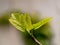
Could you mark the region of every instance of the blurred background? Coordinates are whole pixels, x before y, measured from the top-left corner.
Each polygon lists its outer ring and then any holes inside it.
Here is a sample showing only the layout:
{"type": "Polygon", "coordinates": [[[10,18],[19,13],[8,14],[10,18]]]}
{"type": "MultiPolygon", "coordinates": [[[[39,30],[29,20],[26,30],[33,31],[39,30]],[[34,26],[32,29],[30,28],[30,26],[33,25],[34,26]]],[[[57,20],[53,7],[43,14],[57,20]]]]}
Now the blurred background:
{"type": "Polygon", "coordinates": [[[24,42],[23,40],[22,42],[22,38],[20,34],[19,35],[18,32],[15,28],[10,25],[8,20],[9,18],[10,13],[15,10],[19,10],[24,11],[30,13],[36,13],[36,12],[41,14],[42,15],[37,15],[42,18],[47,17],[52,17],[52,21],[50,23],[52,30],[52,31],[54,34],[52,39],[50,43],[52,43],[49,45],[60,45],[60,19],[59,21],[60,17],[60,0],[0,0],[0,45],[24,45],[23,41],[24,42]],[[19,36],[20,35],[20,38],[19,36]]]}

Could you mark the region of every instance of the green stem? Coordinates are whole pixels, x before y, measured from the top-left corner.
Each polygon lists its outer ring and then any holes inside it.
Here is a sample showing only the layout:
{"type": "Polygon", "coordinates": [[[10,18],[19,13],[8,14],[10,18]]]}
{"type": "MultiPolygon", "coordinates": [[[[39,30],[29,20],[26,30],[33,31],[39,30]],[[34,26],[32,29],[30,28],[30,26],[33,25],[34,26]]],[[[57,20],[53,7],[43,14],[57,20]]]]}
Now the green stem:
{"type": "Polygon", "coordinates": [[[29,34],[37,45],[42,45],[41,42],[38,41],[34,36],[34,35],[29,32],[28,31],[29,34]]]}
{"type": "Polygon", "coordinates": [[[41,42],[38,41],[34,36],[35,35],[31,35],[32,38],[37,45],[42,45],[41,42]]]}

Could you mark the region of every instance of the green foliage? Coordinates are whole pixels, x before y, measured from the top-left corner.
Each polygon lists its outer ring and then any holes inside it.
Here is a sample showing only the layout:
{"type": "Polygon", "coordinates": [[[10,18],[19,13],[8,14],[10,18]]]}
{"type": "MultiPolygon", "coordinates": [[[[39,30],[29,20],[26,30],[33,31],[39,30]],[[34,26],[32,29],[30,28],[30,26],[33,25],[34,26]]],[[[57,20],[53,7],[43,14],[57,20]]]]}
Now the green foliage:
{"type": "MultiPolygon", "coordinates": [[[[38,40],[43,44],[41,45],[49,45],[50,44],[51,34],[50,30],[51,32],[51,26],[50,28],[49,24],[46,24],[44,25],[40,28],[36,30],[31,30],[31,34],[32,32],[33,34],[37,39],[38,40]]],[[[30,35],[26,32],[21,34],[23,34],[23,37],[25,40],[26,45],[37,45],[32,39],[30,35]]]]}
{"type": "Polygon", "coordinates": [[[25,13],[26,17],[26,22],[27,26],[26,24],[26,30],[28,30],[28,31],[32,29],[33,29],[33,28],[30,16],[28,15],[30,14],[25,13]]]}
{"type": "Polygon", "coordinates": [[[9,25],[9,20],[7,19],[9,19],[12,12],[14,13],[19,12],[17,13],[21,13],[20,10],[14,10],[10,11],[5,11],[4,13],[0,14],[0,24],[1,26],[4,25],[2,26],[9,25]]]}
{"type": "Polygon", "coordinates": [[[24,18],[22,17],[23,15],[19,16],[19,13],[14,13],[14,14],[11,14],[11,18],[9,20],[12,25],[15,26],[17,29],[23,32],[25,31],[25,27],[24,27],[24,20],[22,18],[24,18]],[[19,19],[21,19],[19,20],[19,19]],[[20,17],[20,18],[19,18],[20,17]],[[22,25],[23,24],[23,25],[22,25]]]}
{"type": "Polygon", "coordinates": [[[17,13],[13,13],[12,12],[11,17],[9,20],[12,25],[13,25],[19,30],[23,32],[26,30],[29,32],[30,30],[34,29],[35,30],[39,28],[45,24],[50,21],[51,18],[46,18],[35,24],[32,24],[31,19],[29,15],[30,14],[25,13],[23,14],[17,13]]]}
{"type": "Polygon", "coordinates": [[[11,13],[11,18],[9,20],[12,25],[13,25],[19,30],[23,32],[25,32],[26,29],[29,33],[29,29],[30,30],[34,27],[32,25],[30,16],[26,13],[24,14],[17,13],[13,13],[12,15],[11,13]]]}
{"type": "MultiPolygon", "coordinates": [[[[26,45],[38,45],[32,40],[31,36],[28,33],[33,33],[34,36],[44,45],[49,45],[50,34],[51,35],[49,26],[47,26],[47,23],[50,21],[51,18],[50,17],[42,19],[41,21],[38,22],[38,23],[34,23],[33,25],[31,20],[31,18],[28,13],[12,13],[11,16],[9,20],[10,22],[14,27],[16,27],[19,31],[26,32],[22,34],[24,35],[25,41],[26,42],[26,45]],[[29,32],[27,33],[27,32],[29,32]]],[[[35,21],[35,20],[34,20],[35,21]]]]}
{"type": "Polygon", "coordinates": [[[33,26],[35,30],[39,28],[45,24],[50,21],[51,18],[49,17],[44,19],[43,19],[39,22],[35,24],[33,24],[33,26]]]}

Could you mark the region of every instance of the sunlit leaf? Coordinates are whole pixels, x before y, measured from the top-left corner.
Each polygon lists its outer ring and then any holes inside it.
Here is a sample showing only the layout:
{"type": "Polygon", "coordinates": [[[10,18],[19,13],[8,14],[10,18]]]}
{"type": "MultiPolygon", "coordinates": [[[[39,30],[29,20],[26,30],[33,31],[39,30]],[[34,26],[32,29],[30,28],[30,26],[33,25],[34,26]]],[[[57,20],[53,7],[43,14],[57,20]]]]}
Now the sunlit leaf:
{"type": "Polygon", "coordinates": [[[16,20],[19,21],[20,19],[19,20],[20,13],[12,13],[11,16],[11,18],[16,20]]]}
{"type": "Polygon", "coordinates": [[[25,25],[26,27],[25,22],[24,15],[22,14],[16,13],[12,13],[11,18],[12,19],[19,25],[22,26],[22,27],[25,31],[25,25]]]}
{"type": "Polygon", "coordinates": [[[49,17],[44,19],[43,19],[39,22],[35,24],[33,24],[33,26],[35,30],[39,28],[50,21],[52,19],[49,17]]]}
{"type": "Polygon", "coordinates": [[[31,20],[31,16],[30,18],[29,14],[25,13],[26,18],[26,22],[27,26],[26,24],[26,29],[30,31],[30,30],[34,29],[33,28],[31,20]]]}
{"type": "Polygon", "coordinates": [[[19,30],[23,32],[25,31],[21,25],[16,21],[12,19],[9,19],[10,23],[19,30]]]}
{"type": "MultiPolygon", "coordinates": [[[[26,45],[37,45],[32,39],[31,36],[28,33],[32,33],[37,38],[37,40],[39,40],[43,45],[49,45],[49,40],[48,40],[49,39],[49,36],[50,34],[49,34],[49,31],[48,31],[49,29],[48,29],[45,27],[45,28],[43,28],[44,27],[43,25],[44,25],[50,21],[51,18],[45,18],[40,21],[38,23],[32,24],[31,18],[30,15],[28,13],[23,13],[23,14],[22,13],[12,13],[10,19],[9,19],[10,22],[13,26],[16,27],[19,31],[26,32],[23,34],[25,37],[24,37],[26,40],[25,41],[28,43],[26,45]],[[27,32],[27,31],[29,31],[27,32]],[[42,26],[43,26],[43,27],[42,26]],[[41,28],[40,28],[41,27],[41,28]],[[39,28],[39,29],[38,28],[39,28]],[[46,29],[45,28],[46,28],[46,29]],[[48,38],[48,39],[47,39],[48,38]],[[32,44],[31,43],[32,43],[32,44]]],[[[36,20],[34,20],[36,22],[36,20]]]]}
{"type": "Polygon", "coordinates": [[[20,22],[22,25],[25,30],[26,28],[26,20],[24,15],[21,15],[21,22],[20,22]]]}

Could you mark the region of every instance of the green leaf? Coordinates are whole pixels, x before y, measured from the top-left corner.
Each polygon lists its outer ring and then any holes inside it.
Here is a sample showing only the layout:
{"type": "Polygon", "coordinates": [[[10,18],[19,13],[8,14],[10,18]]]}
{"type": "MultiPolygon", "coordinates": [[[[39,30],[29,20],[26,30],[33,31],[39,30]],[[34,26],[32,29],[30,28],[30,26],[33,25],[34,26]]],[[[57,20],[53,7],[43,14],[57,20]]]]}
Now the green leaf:
{"type": "Polygon", "coordinates": [[[16,26],[20,26],[21,28],[22,29],[19,28],[20,31],[21,29],[29,31],[33,28],[31,21],[31,19],[29,15],[30,14],[24,13],[25,14],[16,13],[12,13],[11,16],[11,18],[9,19],[12,24],[17,28],[16,26]],[[16,25],[17,24],[19,25],[16,25]],[[21,26],[22,26],[23,27],[21,27],[21,26]]]}
{"type": "Polygon", "coordinates": [[[33,24],[33,26],[35,30],[39,28],[45,24],[50,21],[51,18],[49,17],[44,19],[43,19],[39,22],[35,24],[33,24]]]}
{"type": "Polygon", "coordinates": [[[24,14],[26,17],[26,22],[27,26],[26,24],[26,30],[28,30],[29,31],[33,29],[33,28],[30,16],[28,16],[30,15],[26,13],[24,14]]]}
{"type": "Polygon", "coordinates": [[[26,30],[26,20],[25,17],[26,19],[25,15],[22,15],[21,13],[21,18],[20,22],[25,30],[26,30]]]}
{"type": "Polygon", "coordinates": [[[20,20],[19,16],[22,14],[19,13],[12,13],[11,16],[11,18],[16,20],[19,21],[20,20]]]}
{"type": "MultiPolygon", "coordinates": [[[[20,27],[23,28],[18,30],[22,30],[25,29],[23,30],[27,29],[24,27],[26,26],[25,23],[24,15],[19,13],[12,13],[11,16],[12,21],[16,22],[18,25],[16,26],[20,25],[20,27]],[[22,26],[23,27],[21,27],[21,26],[22,26]]],[[[14,23],[13,22],[13,24],[14,24],[14,23]]]]}
{"type": "Polygon", "coordinates": [[[16,21],[12,19],[9,19],[10,23],[19,30],[23,32],[25,31],[21,25],[16,21]]]}

